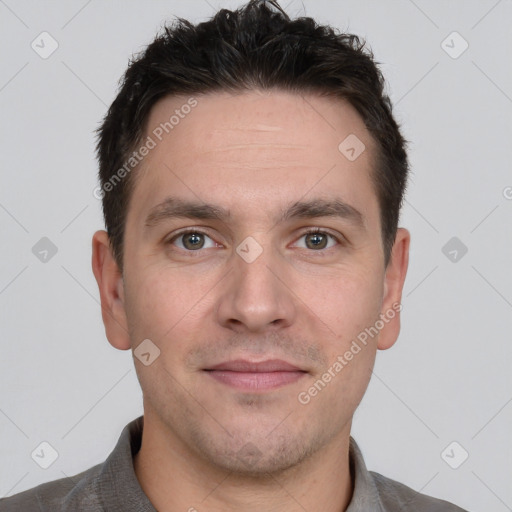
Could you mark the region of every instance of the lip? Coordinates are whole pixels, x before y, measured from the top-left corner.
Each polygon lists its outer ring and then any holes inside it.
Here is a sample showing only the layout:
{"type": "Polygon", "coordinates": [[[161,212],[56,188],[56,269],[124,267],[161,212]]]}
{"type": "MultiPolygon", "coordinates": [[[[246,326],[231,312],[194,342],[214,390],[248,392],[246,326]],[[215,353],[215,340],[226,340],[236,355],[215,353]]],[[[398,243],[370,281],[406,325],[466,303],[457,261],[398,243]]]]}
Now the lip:
{"type": "Polygon", "coordinates": [[[223,362],[214,366],[207,368],[207,370],[220,370],[238,372],[263,373],[273,372],[302,371],[301,369],[285,361],[277,359],[271,359],[259,362],[256,362],[240,359],[223,362]]]}
{"type": "Polygon", "coordinates": [[[206,373],[217,381],[234,388],[241,390],[255,392],[272,390],[295,382],[303,377],[307,372],[285,361],[275,359],[258,362],[236,359],[238,360],[227,361],[205,369],[206,373]]]}

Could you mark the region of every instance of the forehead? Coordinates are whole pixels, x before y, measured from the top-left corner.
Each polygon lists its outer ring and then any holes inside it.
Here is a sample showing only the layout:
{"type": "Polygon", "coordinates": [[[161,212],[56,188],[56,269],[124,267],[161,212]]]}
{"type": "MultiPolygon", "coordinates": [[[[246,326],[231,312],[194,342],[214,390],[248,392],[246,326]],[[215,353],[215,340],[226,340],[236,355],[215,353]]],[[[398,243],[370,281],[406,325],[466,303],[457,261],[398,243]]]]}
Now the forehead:
{"type": "Polygon", "coordinates": [[[272,90],[237,93],[219,92],[193,96],[167,97],[156,103],[148,117],[144,136],[153,139],[155,146],[144,160],[134,193],[138,196],[137,209],[150,208],[170,195],[210,201],[216,197],[234,211],[238,207],[240,214],[253,215],[252,207],[272,209],[273,203],[299,199],[309,194],[327,196],[331,193],[349,202],[358,203],[363,210],[370,208],[375,201],[371,177],[374,142],[357,111],[347,102],[334,98],[272,90]],[[349,140],[353,146],[354,136],[360,152],[361,147],[367,148],[355,159],[350,160],[344,152],[344,141],[349,140]]]}
{"type": "MultiPolygon", "coordinates": [[[[258,144],[264,144],[270,149],[292,149],[299,159],[306,154],[314,158],[319,156],[311,152],[316,149],[336,149],[341,141],[353,132],[366,141],[370,136],[359,114],[347,101],[318,95],[291,93],[280,90],[259,91],[255,90],[233,94],[226,92],[218,92],[190,97],[166,97],[155,104],[151,111],[146,124],[146,133],[163,139],[160,149],[168,143],[172,144],[171,138],[175,139],[175,147],[186,140],[187,146],[193,153],[188,156],[193,159],[198,153],[226,151],[225,159],[230,160],[229,150],[235,152],[237,143],[245,146],[245,150],[259,150],[258,144]],[[196,106],[189,107],[192,100],[196,106]]],[[[180,160],[186,159],[187,151],[178,154],[180,160]]],[[[260,160],[258,164],[266,163],[260,160]]]]}

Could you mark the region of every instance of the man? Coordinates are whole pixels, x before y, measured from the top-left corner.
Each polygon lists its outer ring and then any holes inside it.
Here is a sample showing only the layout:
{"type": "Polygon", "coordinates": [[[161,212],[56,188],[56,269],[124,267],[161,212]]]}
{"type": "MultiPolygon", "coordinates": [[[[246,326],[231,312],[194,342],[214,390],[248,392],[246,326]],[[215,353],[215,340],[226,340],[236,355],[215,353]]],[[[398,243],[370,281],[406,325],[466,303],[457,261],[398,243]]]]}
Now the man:
{"type": "Polygon", "coordinates": [[[252,1],[235,12],[222,10],[210,21],[194,26],[183,20],[165,30],[127,70],[122,87],[99,130],[98,149],[101,185],[96,192],[102,197],[107,230],[94,234],[92,266],[100,291],[103,318],[109,343],[121,350],[131,349],[143,394],[144,415],[127,425],[107,461],[73,477],[50,482],[1,501],[0,510],[145,511],[460,511],[455,505],[426,496],[366,468],[360,451],[350,433],[352,417],[370,381],[377,349],[387,349],[395,343],[400,329],[401,294],[407,270],[410,234],[397,226],[408,172],[405,143],[383,90],[383,79],[371,55],[355,35],[339,34],[307,17],[291,21],[276,2],[252,1]]]}

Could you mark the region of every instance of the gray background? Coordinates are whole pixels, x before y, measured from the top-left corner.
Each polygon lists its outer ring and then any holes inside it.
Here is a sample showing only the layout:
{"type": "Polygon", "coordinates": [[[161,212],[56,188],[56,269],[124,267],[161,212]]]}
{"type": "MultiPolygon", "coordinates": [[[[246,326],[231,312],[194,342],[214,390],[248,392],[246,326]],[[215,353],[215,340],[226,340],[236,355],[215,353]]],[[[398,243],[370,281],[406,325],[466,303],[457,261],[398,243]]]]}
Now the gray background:
{"type": "MultiPolygon", "coordinates": [[[[510,331],[512,326],[512,192],[511,153],[512,73],[510,68],[512,0],[485,0],[282,1],[291,15],[306,14],[367,39],[388,81],[396,115],[410,144],[412,174],[401,224],[412,233],[411,261],[403,299],[403,329],[396,347],[379,354],[369,390],[355,416],[353,434],[361,446],[369,467],[423,492],[450,500],[469,510],[483,512],[512,510],[512,392],[510,331]],[[448,451],[450,463],[460,462],[464,448],[470,456],[458,469],[452,469],[440,454],[454,440],[461,446],[448,451]],[[442,249],[453,236],[455,246],[442,249]]],[[[142,413],[141,394],[130,353],[114,350],[104,336],[97,289],[90,266],[92,233],[102,225],[100,203],[92,193],[97,184],[93,132],[115,96],[118,81],[131,54],[149,43],[164,20],[175,14],[200,22],[221,6],[231,8],[240,2],[208,0],[179,1],[69,1],[47,2],[0,0],[0,65],[1,152],[0,222],[2,238],[0,277],[0,456],[0,495],[11,495],[40,483],[76,473],[106,459],[126,423],[142,413]],[[45,471],[30,456],[43,440],[51,444],[60,455],[45,471]],[[58,250],[43,263],[31,249],[43,237],[48,237],[58,250]],[[58,49],[45,60],[31,48],[32,41],[49,50],[51,40],[40,41],[44,30],[58,42],[58,49]]]]}

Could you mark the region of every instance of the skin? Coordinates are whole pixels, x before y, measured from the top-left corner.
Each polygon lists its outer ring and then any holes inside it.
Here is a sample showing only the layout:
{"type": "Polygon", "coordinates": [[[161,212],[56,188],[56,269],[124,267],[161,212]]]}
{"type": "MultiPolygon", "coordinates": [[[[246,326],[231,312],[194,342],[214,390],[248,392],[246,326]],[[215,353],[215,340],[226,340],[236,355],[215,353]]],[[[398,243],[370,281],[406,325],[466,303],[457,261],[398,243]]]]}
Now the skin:
{"type": "MultiPolygon", "coordinates": [[[[144,398],[144,427],[141,449],[135,457],[134,468],[143,489],[158,511],[245,511],[346,510],[352,495],[348,450],[352,418],[370,380],[377,349],[388,349],[396,340],[401,326],[398,312],[306,406],[298,401],[299,392],[307,391],[350,346],[359,333],[400,302],[407,269],[410,238],[408,230],[398,229],[390,263],[384,267],[379,208],[371,176],[375,143],[355,109],[340,99],[275,91],[197,95],[198,106],[152,149],[141,165],[127,215],[123,274],[112,256],[106,232],[98,231],[93,238],[93,270],[99,287],[107,339],[120,350],[134,349],[148,338],[162,351],[149,367],[134,359],[144,398]],[[238,358],[258,361],[281,358],[306,372],[296,381],[272,390],[240,391],[214,379],[204,369],[221,362],[238,358]],[[144,222],[152,208],[170,195],[188,200],[213,203],[231,211],[226,221],[178,218],[164,219],[149,229],[144,222]],[[362,213],[361,226],[344,218],[322,216],[276,222],[276,215],[291,203],[316,198],[341,199],[362,213]],[[350,134],[355,134],[367,148],[355,161],[349,161],[337,147],[350,134]],[[202,249],[191,250],[184,237],[171,239],[181,228],[196,228],[207,233],[202,249]],[[249,235],[262,247],[262,253],[249,264],[235,250],[249,235]],[[314,226],[338,237],[317,249],[305,231],[314,226]]],[[[183,105],[188,98],[162,98],[151,110],[146,135],[183,105]]]]}

